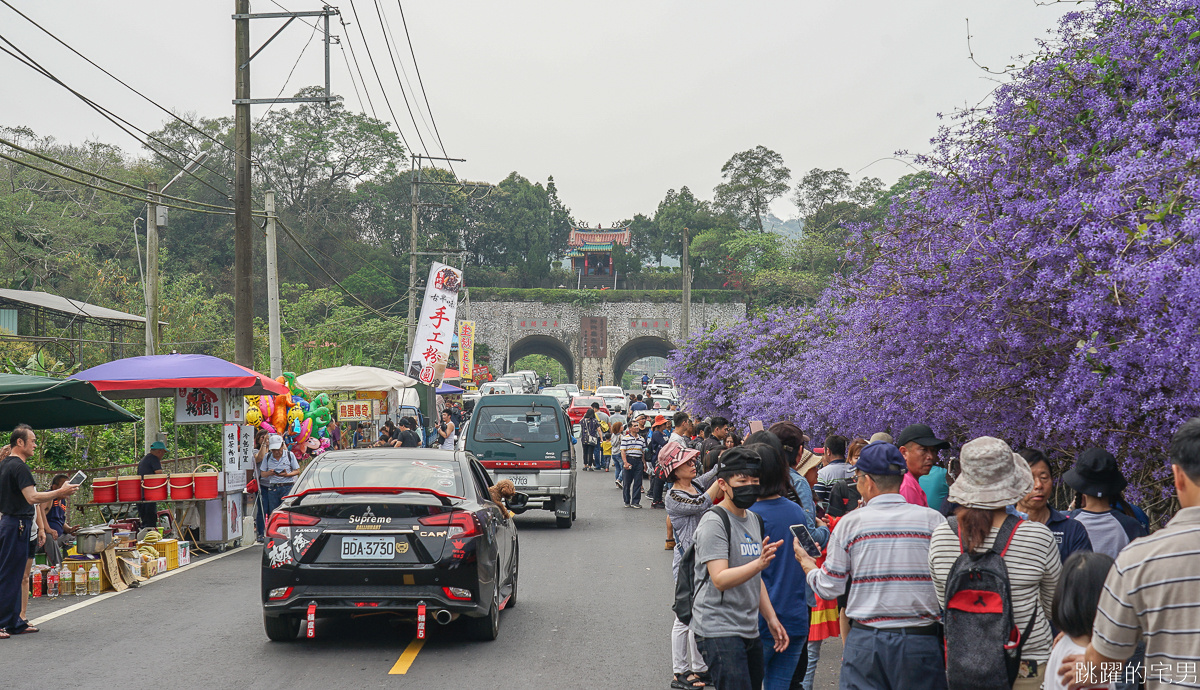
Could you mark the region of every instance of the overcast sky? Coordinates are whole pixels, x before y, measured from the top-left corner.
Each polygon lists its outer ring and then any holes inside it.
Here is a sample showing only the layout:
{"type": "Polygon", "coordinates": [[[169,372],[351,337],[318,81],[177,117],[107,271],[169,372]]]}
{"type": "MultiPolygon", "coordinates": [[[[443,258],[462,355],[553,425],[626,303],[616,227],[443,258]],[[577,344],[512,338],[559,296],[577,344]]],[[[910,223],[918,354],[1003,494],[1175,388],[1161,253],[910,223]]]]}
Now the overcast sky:
{"type": "MultiPolygon", "coordinates": [[[[909,169],[888,159],[896,150],[926,151],[938,124],[936,114],[981,101],[996,85],[968,59],[966,19],[976,57],[984,66],[1001,67],[1032,49],[1073,5],[1037,6],[1033,0],[872,0],[550,2],[534,0],[407,0],[404,10],[433,115],[449,155],[469,160],[455,167],[463,178],[496,182],[513,171],[542,182],[553,174],[564,201],[581,221],[606,225],[639,212],[651,215],[668,189],[689,186],[697,196],[710,199],[723,163],[735,152],[761,144],[781,153],[796,179],[812,168],[838,168],[892,182],[909,169]]],[[[234,0],[8,0],[69,44],[168,108],[210,117],[232,115],[234,0]]],[[[0,53],[5,96],[0,101],[0,125],[29,125],[39,134],[75,143],[92,137],[136,151],[138,144],[57,86],[0,53]]],[[[88,97],[148,130],[161,126],[164,115],[76,57],[5,7],[0,6],[0,33],[88,97]]],[[[313,30],[297,20],[253,61],[253,97],[275,97],[313,30]]],[[[404,135],[417,151],[421,149],[391,68],[373,0],[357,0],[355,6],[404,135]]],[[[389,119],[347,0],[332,0],[350,27],[335,26],[334,35],[349,33],[381,119],[389,119]]],[[[284,93],[323,81],[321,41],[315,36],[284,93]]],[[[360,108],[340,46],[333,47],[333,88],[353,110],[360,108]]],[[[401,64],[416,85],[396,0],[378,0],[402,49],[401,64]]],[[[252,21],[252,50],[262,44],[283,20],[252,21]]],[[[320,9],[313,0],[279,0],[290,10],[320,9]]],[[[253,0],[253,12],[279,11],[270,0],[253,0]]],[[[440,155],[421,117],[416,118],[431,152],[440,155]]],[[[795,214],[790,202],[780,201],[773,209],[784,218],[795,214]]]]}

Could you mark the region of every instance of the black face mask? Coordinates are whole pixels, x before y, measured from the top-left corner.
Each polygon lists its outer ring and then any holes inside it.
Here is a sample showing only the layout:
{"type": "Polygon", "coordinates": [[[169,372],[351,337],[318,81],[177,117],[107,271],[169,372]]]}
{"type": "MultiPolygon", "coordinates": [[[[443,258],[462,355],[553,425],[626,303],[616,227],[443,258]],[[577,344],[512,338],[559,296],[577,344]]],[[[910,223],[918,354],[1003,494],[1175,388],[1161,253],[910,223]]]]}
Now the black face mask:
{"type": "Polygon", "coordinates": [[[732,492],[731,501],[737,507],[744,510],[749,508],[755,504],[761,492],[761,486],[754,484],[732,487],[732,492]]]}

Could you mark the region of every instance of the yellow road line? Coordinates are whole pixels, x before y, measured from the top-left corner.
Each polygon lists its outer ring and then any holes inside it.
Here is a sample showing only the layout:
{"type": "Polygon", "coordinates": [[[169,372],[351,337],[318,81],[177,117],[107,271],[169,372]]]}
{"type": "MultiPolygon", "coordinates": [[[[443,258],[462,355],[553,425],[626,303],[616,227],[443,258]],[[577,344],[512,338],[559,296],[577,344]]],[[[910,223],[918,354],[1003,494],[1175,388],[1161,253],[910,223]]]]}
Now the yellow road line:
{"type": "Polygon", "coordinates": [[[406,674],[424,644],[425,640],[414,638],[409,644],[389,672],[390,675],[402,674],[406,674]]]}

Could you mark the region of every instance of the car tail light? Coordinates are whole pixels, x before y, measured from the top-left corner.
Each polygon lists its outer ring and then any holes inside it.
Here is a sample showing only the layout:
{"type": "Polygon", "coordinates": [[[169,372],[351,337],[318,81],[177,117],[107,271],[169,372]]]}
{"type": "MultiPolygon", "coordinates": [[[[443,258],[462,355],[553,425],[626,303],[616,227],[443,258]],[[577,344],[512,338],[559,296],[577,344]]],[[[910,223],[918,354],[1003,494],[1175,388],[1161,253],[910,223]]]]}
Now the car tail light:
{"type": "Polygon", "coordinates": [[[442,587],[443,591],[446,596],[451,599],[463,601],[468,601],[472,599],[472,596],[470,591],[466,589],[457,587],[442,587]]]}
{"type": "Polygon", "coordinates": [[[481,534],[477,521],[473,514],[462,511],[456,511],[445,513],[435,514],[419,518],[421,524],[427,526],[448,526],[447,538],[476,536],[481,534]]]}
{"type": "Polygon", "coordinates": [[[320,519],[314,516],[286,511],[275,511],[270,516],[266,528],[266,537],[271,538],[278,538],[287,539],[291,537],[291,527],[298,526],[311,526],[319,523],[320,519]]]}
{"type": "Polygon", "coordinates": [[[292,587],[288,587],[284,588],[276,588],[269,591],[268,596],[269,600],[276,600],[285,599],[291,596],[294,588],[292,587]]]}
{"type": "Polygon", "coordinates": [[[572,460],[571,459],[571,450],[565,450],[561,452],[560,463],[560,469],[570,469],[572,460]]]}

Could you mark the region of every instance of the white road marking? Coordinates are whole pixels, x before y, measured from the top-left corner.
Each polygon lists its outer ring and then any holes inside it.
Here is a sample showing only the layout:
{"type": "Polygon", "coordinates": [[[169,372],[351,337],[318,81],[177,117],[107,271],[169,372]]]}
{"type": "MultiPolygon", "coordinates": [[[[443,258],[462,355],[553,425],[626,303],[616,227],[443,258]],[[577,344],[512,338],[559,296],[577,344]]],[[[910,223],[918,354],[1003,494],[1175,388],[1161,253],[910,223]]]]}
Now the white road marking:
{"type": "MultiPolygon", "coordinates": [[[[121,592],[112,591],[93,597],[89,596],[86,600],[69,606],[28,622],[32,625],[39,626],[44,623],[67,614],[138,588],[131,587],[121,592]]],[[[261,545],[257,543],[229,550],[224,553],[200,560],[156,576],[151,578],[141,585],[142,588],[148,583],[157,582],[190,569],[204,565],[234,554],[246,549],[261,545]]]]}

